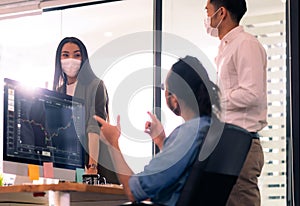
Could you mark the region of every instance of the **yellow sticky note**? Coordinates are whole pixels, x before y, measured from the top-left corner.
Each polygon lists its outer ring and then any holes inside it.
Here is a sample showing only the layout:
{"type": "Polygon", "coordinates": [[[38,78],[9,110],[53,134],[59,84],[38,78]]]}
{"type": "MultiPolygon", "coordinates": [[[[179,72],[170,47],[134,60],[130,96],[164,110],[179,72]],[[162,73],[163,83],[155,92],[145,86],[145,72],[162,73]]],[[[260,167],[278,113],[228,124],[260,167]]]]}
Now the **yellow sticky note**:
{"type": "Polygon", "coordinates": [[[36,165],[29,164],[28,167],[28,175],[31,181],[32,180],[39,180],[39,167],[40,166],[36,165]]]}
{"type": "Polygon", "coordinates": [[[52,162],[44,162],[43,165],[43,176],[46,178],[52,178],[54,177],[53,164],[52,162]]]}

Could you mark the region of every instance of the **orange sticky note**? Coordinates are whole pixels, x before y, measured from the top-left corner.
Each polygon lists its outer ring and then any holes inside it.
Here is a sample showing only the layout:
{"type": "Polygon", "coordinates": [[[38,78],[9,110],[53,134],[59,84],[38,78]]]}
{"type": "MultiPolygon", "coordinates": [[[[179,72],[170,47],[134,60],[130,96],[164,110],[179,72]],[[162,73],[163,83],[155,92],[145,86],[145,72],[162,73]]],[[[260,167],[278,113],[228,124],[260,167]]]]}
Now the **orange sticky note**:
{"type": "Polygon", "coordinates": [[[44,162],[43,165],[43,174],[45,175],[42,175],[46,178],[53,178],[54,176],[53,163],[51,162],[44,162]]]}
{"type": "Polygon", "coordinates": [[[31,181],[32,180],[38,180],[39,178],[39,167],[40,166],[36,165],[29,164],[28,167],[28,175],[31,181]]]}

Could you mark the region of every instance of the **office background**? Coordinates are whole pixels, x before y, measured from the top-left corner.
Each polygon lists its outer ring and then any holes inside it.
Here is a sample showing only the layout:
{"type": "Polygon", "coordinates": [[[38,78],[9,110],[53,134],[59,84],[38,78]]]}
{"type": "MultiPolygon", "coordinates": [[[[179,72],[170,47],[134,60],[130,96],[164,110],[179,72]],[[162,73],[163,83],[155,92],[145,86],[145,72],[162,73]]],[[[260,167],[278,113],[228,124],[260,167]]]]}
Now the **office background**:
{"type": "MultiPolygon", "coordinates": [[[[203,22],[206,0],[191,0],[187,1],[177,0],[168,0],[164,1],[154,0],[98,1],[79,0],[75,1],[59,0],[42,1],[33,0],[25,1],[17,4],[15,0],[8,0],[0,2],[0,77],[8,77],[41,87],[51,88],[54,65],[55,50],[59,41],[66,36],[77,36],[86,44],[94,66],[101,65],[98,54],[105,50],[105,45],[111,45],[126,36],[142,32],[148,35],[149,31],[152,35],[153,49],[165,51],[164,42],[159,33],[151,33],[154,29],[177,36],[203,51],[212,63],[217,50],[218,40],[207,36],[204,32],[203,22]]],[[[263,205],[299,205],[299,90],[299,29],[298,25],[299,15],[299,3],[295,0],[266,0],[262,1],[248,0],[248,11],[242,23],[248,31],[254,35],[261,41],[268,53],[268,102],[269,106],[268,119],[269,125],[262,132],[263,138],[261,139],[265,154],[265,164],[262,176],[259,183],[262,193],[263,205]]],[[[131,139],[125,134],[123,140],[123,150],[127,155],[128,163],[138,172],[149,160],[152,154],[152,144],[142,130],[144,121],[147,119],[145,111],[151,110],[153,106],[161,109],[161,117],[168,131],[183,121],[171,114],[164,103],[160,91],[152,88],[147,83],[142,90],[125,92],[134,93],[125,103],[128,119],[135,129],[135,133],[140,139],[131,139]]],[[[118,92],[120,82],[143,68],[148,76],[141,78],[159,85],[164,78],[165,73],[175,60],[177,55],[166,53],[155,53],[154,58],[152,53],[139,51],[121,58],[104,74],[100,71],[98,75],[106,82],[111,98],[111,111],[120,110],[119,103],[114,103],[115,96],[118,92]],[[146,68],[152,68],[156,66],[153,75],[146,68]]],[[[214,79],[214,71],[209,74],[214,79]]],[[[192,53],[195,51],[187,50],[192,53]]]]}

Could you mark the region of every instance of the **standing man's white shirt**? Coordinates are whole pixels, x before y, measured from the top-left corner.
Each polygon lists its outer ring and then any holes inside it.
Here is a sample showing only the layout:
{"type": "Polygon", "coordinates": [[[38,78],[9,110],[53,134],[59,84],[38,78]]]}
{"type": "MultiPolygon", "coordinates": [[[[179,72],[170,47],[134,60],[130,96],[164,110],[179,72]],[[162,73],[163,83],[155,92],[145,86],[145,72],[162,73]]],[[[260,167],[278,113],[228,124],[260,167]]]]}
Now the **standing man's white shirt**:
{"type": "Polygon", "coordinates": [[[225,122],[237,125],[251,132],[255,132],[259,131],[267,125],[266,117],[267,113],[266,74],[267,61],[266,60],[266,53],[264,49],[255,37],[245,32],[242,26],[238,26],[232,30],[222,38],[219,48],[219,52],[215,60],[217,66],[218,78],[217,82],[221,90],[221,100],[224,112],[222,117],[225,122]]]}

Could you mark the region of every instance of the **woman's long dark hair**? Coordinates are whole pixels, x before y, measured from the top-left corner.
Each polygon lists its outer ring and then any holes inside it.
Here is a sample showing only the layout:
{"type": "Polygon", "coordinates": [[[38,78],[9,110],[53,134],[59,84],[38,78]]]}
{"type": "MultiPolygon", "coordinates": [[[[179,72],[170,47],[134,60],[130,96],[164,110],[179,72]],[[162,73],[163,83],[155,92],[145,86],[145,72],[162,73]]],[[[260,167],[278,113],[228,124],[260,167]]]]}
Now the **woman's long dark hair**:
{"type": "Polygon", "coordinates": [[[168,75],[166,82],[169,92],[175,94],[179,98],[184,101],[187,106],[192,109],[195,113],[199,113],[199,117],[204,115],[209,116],[218,116],[221,109],[219,95],[219,90],[217,86],[210,80],[206,70],[197,58],[191,56],[187,56],[181,59],[172,66],[171,71],[168,75]]]}
{"type": "Polygon", "coordinates": [[[56,52],[55,65],[55,70],[53,84],[53,90],[58,91],[64,93],[66,93],[67,78],[63,71],[62,72],[61,61],[61,55],[63,46],[67,43],[72,43],[77,44],[79,48],[81,53],[82,59],[80,70],[80,75],[78,75],[77,80],[83,84],[87,84],[89,83],[96,78],[97,78],[92,69],[89,60],[87,50],[85,46],[82,42],[82,41],[75,37],[65,37],[59,44],[56,52]]]}
{"type": "MultiPolygon", "coordinates": [[[[53,84],[53,90],[56,91],[66,94],[67,77],[65,73],[62,71],[61,62],[61,55],[63,46],[67,43],[72,43],[77,44],[81,52],[82,60],[79,73],[77,77],[78,82],[79,82],[84,85],[87,85],[97,78],[92,69],[90,64],[88,55],[87,50],[85,46],[82,41],[75,37],[64,37],[66,38],[62,39],[58,46],[56,53],[55,64],[55,70],[53,84]]],[[[108,94],[106,88],[104,88],[107,97],[107,101],[105,105],[107,114],[107,120],[109,120],[109,107],[108,109],[109,99],[108,94]]]]}

